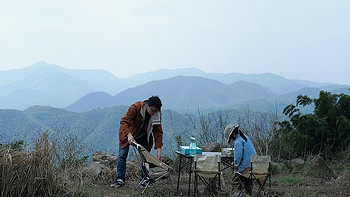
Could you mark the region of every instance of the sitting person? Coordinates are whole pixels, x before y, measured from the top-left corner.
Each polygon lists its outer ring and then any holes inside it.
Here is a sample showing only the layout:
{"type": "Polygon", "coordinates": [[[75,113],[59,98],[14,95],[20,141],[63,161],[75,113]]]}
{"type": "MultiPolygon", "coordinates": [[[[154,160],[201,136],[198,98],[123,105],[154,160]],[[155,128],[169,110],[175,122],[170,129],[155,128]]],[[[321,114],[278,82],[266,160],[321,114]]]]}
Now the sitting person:
{"type": "MultiPolygon", "coordinates": [[[[253,155],[257,155],[253,144],[249,137],[242,133],[243,132],[239,129],[239,125],[236,126],[232,125],[228,125],[225,129],[225,133],[228,138],[228,143],[229,143],[234,140],[234,167],[235,171],[241,173],[239,174],[244,174],[248,173],[251,169],[251,156],[253,155]]],[[[235,172],[235,176],[233,178],[234,182],[233,184],[237,186],[239,185],[238,179],[237,175],[239,178],[244,184],[246,194],[250,195],[252,194],[253,182],[252,180],[236,173],[235,172]]]]}

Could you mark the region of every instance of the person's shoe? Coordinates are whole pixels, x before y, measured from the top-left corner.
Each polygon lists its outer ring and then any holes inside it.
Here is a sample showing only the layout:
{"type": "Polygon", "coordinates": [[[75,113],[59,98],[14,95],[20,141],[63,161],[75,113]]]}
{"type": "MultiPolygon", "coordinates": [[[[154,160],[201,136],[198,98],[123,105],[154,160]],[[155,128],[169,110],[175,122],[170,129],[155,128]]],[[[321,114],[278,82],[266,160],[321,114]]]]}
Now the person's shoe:
{"type": "Polygon", "coordinates": [[[117,179],[116,182],[110,185],[112,187],[120,186],[125,185],[125,181],[121,179],[117,179]]]}

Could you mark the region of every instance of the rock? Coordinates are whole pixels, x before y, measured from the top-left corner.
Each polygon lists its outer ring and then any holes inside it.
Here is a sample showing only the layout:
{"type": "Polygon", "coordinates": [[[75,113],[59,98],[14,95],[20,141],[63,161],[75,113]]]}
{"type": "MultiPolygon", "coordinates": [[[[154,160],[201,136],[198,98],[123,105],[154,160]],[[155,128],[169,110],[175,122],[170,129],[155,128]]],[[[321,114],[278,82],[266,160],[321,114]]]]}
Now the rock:
{"type": "Polygon", "coordinates": [[[132,161],[128,161],[127,160],[126,165],[127,172],[133,172],[138,171],[139,167],[137,163],[132,161]]]}
{"type": "Polygon", "coordinates": [[[293,166],[296,165],[304,165],[305,164],[305,160],[304,160],[300,158],[296,158],[296,159],[291,160],[291,162],[293,166]]]}
{"type": "MultiPolygon", "coordinates": [[[[101,151],[96,151],[93,155],[92,157],[93,163],[89,165],[86,169],[87,172],[94,177],[97,178],[111,182],[116,180],[117,174],[117,161],[118,161],[117,157],[112,154],[103,152],[101,151]]],[[[126,164],[126,171],[128,178],[136,179],[138,180],[140,176],[140,165],[141,165],[140,161],[127,161],[126,164]]],[[[172,164],[174,162],[169,158],[164,156],[163,161],[163,162],[168,164],[172,164]]]]}
{"type": "Polygon", "coordinates": [[[109,173],[105,174],[105,179],[107,180],[111,180],[108,182],[114,182],[116,180],[117,176],[117,168],[113,168],[115,169],[112,169],[109,173]]]}
{"type": "Polygon", "coordinates": [[[96,178],[100,176],[101,174],[105,174],[107,172],[111,170],[106,166],[106,165],[98,163],[99,162],[93,162],[93,163],[87,166],[86,169],[87,172],[91,173],[92,176],[96,178]]]}
{"type": "Polygon", "coordinates": [[[284,172],[284,164],[282,163],[275,162],[271,162],[271,168],[276,170],[277,175],[278,174],[284,172]]]}
{"type": "Polygon", "coordinates": [[[210,142],[205,144],[201,147],[203,152],[221,152],[222,147],[221,146],[219,143],[215,142],[210,142]]]}
{"type": "Polygon", "coordinates": [[[116,167],[117,165],[117,157],[114,155],[110,153],[106,153],[101,151],[97,151],[93,154],[92,158],[93,162],[96,162],[107,165],[108,167],[112,169],[116,167]]]}

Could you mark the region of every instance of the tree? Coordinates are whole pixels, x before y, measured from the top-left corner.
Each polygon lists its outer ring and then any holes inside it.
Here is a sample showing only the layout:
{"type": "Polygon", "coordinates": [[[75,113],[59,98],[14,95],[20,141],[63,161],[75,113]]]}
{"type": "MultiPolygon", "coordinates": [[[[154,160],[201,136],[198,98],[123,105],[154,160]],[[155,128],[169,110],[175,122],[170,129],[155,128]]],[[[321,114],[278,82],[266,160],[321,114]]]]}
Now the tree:
{"type": "Polygon", "coordinates": [[[192,136],[195,136],[197,140],[197,145],[203,145],[209,142],[217,142],[225,145],[226,138],[224,135],[224,130],[228,123],[229,117],[229,110],[219,110],[215,111],[214,109],[210,112],[205,111],[198,108],[197,113],[198,111],[198,116],[193,115],[188,113],[187,118],[186,126],[188,131],[188,136],[185,137],[188,139],[192,136]]]}
{"type": "Polygon", "coordinates": [[[305,156],[309,153],[314,154],[320,154],[328,158],[332,157],[333,153],[346,149],[349,145],[350,139],[350,96],[345,94],[331,94],[330,92],[320,91],[319,98],[311,99],[304,95],[299,95],[297,98],[296,105],[290,104],[283,111],[284,115],[288,116],[291,120],[282,122],[279,125],[281,126],[278,134],[283,136],[283,142],[287,142],[290,147],[287,152],[293,150],[287,154],[290,156],[305,156]],[[314,104],[314,112],[310,114],[301,114],[299,107],[314,104]]]}
{"type": "Polygon", "coordinates": [[[276,124],[279,118],[278,114],[277,105],[274,112],[256,111],[252,111],[248,109],[245,110],[244,114],[240,115],[237,122],[240,126],[240,129],[249,136],[250,136],[253,143],[258,154],[265,155],[271,154],[271,147],[275,137],[276,137],[277,127],[280,126],[276,124]]]}

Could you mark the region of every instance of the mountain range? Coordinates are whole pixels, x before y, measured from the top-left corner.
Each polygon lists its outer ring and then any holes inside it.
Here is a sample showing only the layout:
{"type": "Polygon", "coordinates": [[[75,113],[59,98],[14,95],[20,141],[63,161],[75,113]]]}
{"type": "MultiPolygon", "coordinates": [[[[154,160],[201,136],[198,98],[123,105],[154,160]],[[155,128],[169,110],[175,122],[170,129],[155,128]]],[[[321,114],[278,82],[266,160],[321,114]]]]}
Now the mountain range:
{"type": "MultiPolygon", "coordinates": [[[[39,62],[28,67],[0,72],[0,109],[17,109],[22,110],[34,105],[41,105],[62,108],[75,112],[83,112],[98,108],[126,105],[127,106],[138,100],[143,100],[153,95],[160,95],[165,108],[180,111],[202,107],[204,108],[239,107],[251,105],[255,107],[270,109],[277,102],[282,106],[295,100],[296,96],[301,93],[311,94],[323,90],[342,93],[348,93],[349,86],[329,83],[321,83],[302,80],[292,80],[270,73],[259,74],[221,73],[207,73],[195,68],[188,68],[172,70],[164,69],[135,75],[128,78],[119,78],[104,70],[90,70],[68,69],[56,65],[39,62]]],[[[316,97],[318,94],[310,96],[316,97]]]]}
{"type": "Polygon", "coordinates": [[[116,93],[122,89],[117,89],[122,87],[121,82],[117,77],[106,71],[102,70],[78,70],[62,68],[56,65],[48,64],[44,62],[39,62],[37,63],[25,68],[5,71],[0,71],[0,108],[9,109],[25,109],[34,105],[48,105],[56,107],[65,107],[78,99],[82,96],[91,92],[100,90],[112,93],[116,93]]]}
{"type": "MultiPolygon", "coordinates": [[[[238,120],[241,112],[248,108],[257,111],[274,111],[277,107],[280,113],[285,106],[296,101],[296,97],[300,94],[307,95],[312,98],[317,98],[321,89],[339,94],[343,93],[350,94],[349,85],[344,85],[297,80],[290,80],[280,76],[269,73],[251,75],[235,73],[224,74],[216,73],[207,73],[195,68],[171,70],[160,70],[136,75],[129,78],[119,78],[104,70],[86,70],[68,69],[40,62],[25,68],[0,72],[0,114],[0,143],[12,141],[14,139],[24,140],[28,142],[39,132],[47,130],[62,136],[70,133],[81,136],[83,142],[90,145],[91,151],[102,150],[109,152],[117,151],[118,144],[117,131],[119,127],[119,122],[129,105],[136,101],[145,99],[153,95],[159,95],[163,102],[162,115],[162,123],[164,131],[164,145],[164,152],[170,156],[176,148],[175,136],[180,136],[184,138],[182,144],[187,144],[187,137],[193,129],[187,112],[196,112],[192,124],[200,124],[198,110],[204,108],[208,111],[221,111],[227,115],[227,121],[231,123],[238,120]]],[[[303,110],[312,110],[312,106],[303,110]]]]}
{"type": "MultiPolygon", "coordinates": [[[[86,112],[78,113],[62,109],[45,106],[33,106],[24,110],[4,109],[0,109],[0,144],[12,142],[18,140],[25,140],[29,145],[38,134],[48,130],[50,135],[58,137],[60,140],[56,143],[65,143],[67,137],[72,139],[80,145],[85,144],[87,150],[83,150],[90,155],[97,150],[101,150],[113,153],[117,153],[119,144],[118,137],[119,121],[128,108],[124,106],[113,107],[101,109],[97,109],[86,112]]],[[[183,132],[186,131],[186,115],[169,110],[162,111],[163,116],[162,123],[165,138],[163,143],[167,145],[163,147],[163,152],[168,155],[173,154],[176,147],[175,135],[180,135],[184,138],[183,132]]]]}
{"type": "Polygon", "coordinates": [[[243,81],[236,82],[232,84],[227,85],[216,80],[201,77],[183,76],[178,76],[168,79],[159,80],[149,82],[143,85],[137,86],[123,91],[113,96],[102,92],[91,93],[85,96],[66,108],[71,111],[80,112],[88,111],[97,107],[109,107],[119,105],[129,105],[138,100],[143,100],[153,95],[160,95],[162,100],[167,105],[164,107],[174,110],[180,111],[189,109],[217,107],[223,107],[229,105],[236,104],[244,101],[270,97],[275,95],[270,91],[258,85],[243,81]]]}

